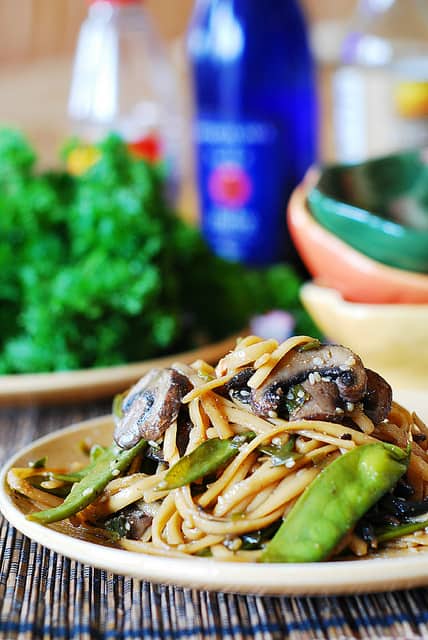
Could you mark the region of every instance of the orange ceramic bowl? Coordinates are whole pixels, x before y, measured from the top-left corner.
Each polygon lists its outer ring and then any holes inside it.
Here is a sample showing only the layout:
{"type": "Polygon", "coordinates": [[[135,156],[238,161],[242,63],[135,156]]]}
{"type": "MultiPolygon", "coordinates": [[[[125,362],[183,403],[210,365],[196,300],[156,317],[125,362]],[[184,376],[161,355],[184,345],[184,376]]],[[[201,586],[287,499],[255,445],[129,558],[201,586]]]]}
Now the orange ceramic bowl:
{"type": "Polygon", "coordinates": [[[340,292],[345,300],[357,302],[385,304],[392,303],[409,304],[428,303],[428,275],[397,269],[377,262],[354,249],[325,229],[313,218],[306,204],[306,196],[313,183],[314,173],[310,173],[303,183],[295,189],[290,199],[288,209],[288,225],[291,237],[302,260],[316,282],[324,286],[333,288],[340,292]]]}

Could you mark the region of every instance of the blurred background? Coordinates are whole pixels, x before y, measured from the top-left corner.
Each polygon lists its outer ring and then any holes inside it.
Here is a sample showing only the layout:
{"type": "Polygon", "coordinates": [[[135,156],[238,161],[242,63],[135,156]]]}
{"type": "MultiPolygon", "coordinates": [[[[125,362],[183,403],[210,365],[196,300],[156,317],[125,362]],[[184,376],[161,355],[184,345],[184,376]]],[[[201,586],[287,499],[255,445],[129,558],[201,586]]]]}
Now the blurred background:
{"type": "Polygon", "coordinates": [[[285,333],[317,331],[328,339],[348,345],[366,357],[368,364],[381,371],[400,370],[399,380],[414,385],[414,370],[402,372],[410,348],[417,349],[421,366],[416,378],[425,384],[428,355],[428,152],[428,28],[427,0],[141,0],[0,0],[0,124],[19,128],[29,140],[40,162],[34,170],[33,153],[14,132],[4,134],[0,146],[0,180],[4,180],[2,209],[13,213],[3,221],[10,246],[3,242],[3,286],[0,273],[0,318],[10,335],[0,372],[38,371],[117,363],[184,348],[192,317],[192,344],[225,336],[244,326],[253,313],[286,310],[285,333]],[[136,355],[132,339],[124,351],[113,352],[112,343],[119,332],[126,342],[132,318],[135,335],[152,334],[151,348],[136,355]],[[69,353],[69,360],[44,362],[53,333],[59,338],[56,353],[69,353]],[[57,153],[71,133],[82,140],[61,159],[57,153]],[[100,330],[102,338],[87,337],[87,354],[79,360],[80,335],[100,330]],[[172,219],[201,222],[200,228],[170,230],[172,219]],[[57,320],[46,312],[45,299],[55,300],[57,320]],[[113,130],[121,138],[103,148],[101,141],[113,130]],[[117,259],[118,282],[103,267],[117,259]],[[131,281],[135,291],[119,301],[117,292],[127,290],[131,281]],[[49,286],[40,256],[51,266],[49,286]],[[149,329],[145,325],[148,302],[153,310],[149,329]],[[37,220],[40,238],[35,240],[31,219],[37,220]],[[37,175],[37,171],[51,167],[56,175],[37,175]],[[15,232],[18,226],[26,229],[20,241],[15,232]],[[213,327],[201,327],[210,315],[213,327]],[[388,345],[405,340],[392,352],[388,345]],[[15,257],[21,241],[22,261],[15,257]],[[167,246],[168,261],[160,255],[167,246]],[[419,343],[426,347],[421,360],[419,343]]]}
{"type": "MultiPolygon", "coordinates": [[[[66,110],[72,70],[72,61],[79,30],[88,10],[88,2],[83,0],[0,0],[0,59],[1,69],[0,92],[0,122],[16,124],[24,128],[37,145],[41,156],[49,161],[55,157],[57,147],[67,129],[67,117],[66,110]]],[[[327,125],[320,128],[322,153],[326,158],[334,155],[331,135],[329,106],[330,94],[328,82],[329,70],[328,60],[332,58],[332,49],[340,46],[340,40],[357,0],[322,0],[301,0],[314,41],[325,63],[318,70],[322,113],[327,125]]],[[[168,47],[182,79],[182,91],[186,97],[188,91],[184,50],[184,37],[194,3],[193,0],[145,0],[144,5],[168,47]]]]}

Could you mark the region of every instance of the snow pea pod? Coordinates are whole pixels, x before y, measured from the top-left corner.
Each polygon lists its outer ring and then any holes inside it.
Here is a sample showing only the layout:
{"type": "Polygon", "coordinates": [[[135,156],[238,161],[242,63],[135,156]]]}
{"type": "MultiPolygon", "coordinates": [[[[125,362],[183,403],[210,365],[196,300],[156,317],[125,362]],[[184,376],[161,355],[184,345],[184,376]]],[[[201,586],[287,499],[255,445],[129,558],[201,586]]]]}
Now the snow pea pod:
{"type": "Polygon", "coordinates": [[[122,450],[114,444],[98,456],[89,470],[80,481],[76,482],[62,504],[56,507],[31,514],[26,517],[31,520],[44,524],[56,522],[73,516],[94,501],[108,483],[126,469],[135,457],[147,444],[143,439],[130,450],[122,450]]]}
{"type": "Polygon", "coordinates": [[[407,469],[409,458],[409,452],[388,443],[373,443],[352,449],[324,468],[303,493],[290,511],[277,533],[267,545],[261,557],[262,562],[314,562],[326,559],[345,535],[366,512],[389,490],[394,486],[407,469]]]}
{"type": "Polygon", "coordinates": [[[205,441],[189,454],[183,457],[169,470],[164,479],[157,487],[162,490],[169,490],[184,486],[200,479],[207,475],[215,472],[236,456],[241,446],[255,437],[254,432],[249,432],[227,439],[213,438],[205,441]]]}

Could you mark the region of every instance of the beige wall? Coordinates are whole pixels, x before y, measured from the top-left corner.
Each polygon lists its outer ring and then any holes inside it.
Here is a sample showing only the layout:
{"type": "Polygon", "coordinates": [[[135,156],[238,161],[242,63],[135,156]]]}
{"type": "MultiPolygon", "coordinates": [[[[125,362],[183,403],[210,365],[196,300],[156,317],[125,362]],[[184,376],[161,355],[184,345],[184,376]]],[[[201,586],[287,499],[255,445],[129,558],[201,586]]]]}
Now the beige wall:
{"type": "MultiPolygon", "coordinates": [[[[34,143],[43,162],[53,165],[57,160],[57,150],[69,127],[66,108],[71,74],[71,54],[75,46],[78,29],[87,11],[87,0],[0,0],[0,123],[21,127],[34,143]]],[[[177,70],[180,74],[182,95],[190,111],[190,98],[186,75],[186,68],[182,46],[174,46],[185,30],[194,0],[144,0],[146,7],[164,38],[171,43],[177,70]]],[[[321,114],[320,140],[323,158],[331,158],[333,154],[331,135],[331,94],[328,68],[323,68],[320,72],[319,78],[321,114]]],[[[310,22],[326,19],[344,19],[349,13],[357,0],[301,0],[310,22]]]]}
{"type": "MultiPolygon", "coordinates": [[[[73,50],[78,29],[87,9],[87,0],[0,0],[0,62],[18,62],[37,59],[69,53],[73,50]]],[[[184,32],[194,0],[145,0],[145,4],[162,34],[166,39],[174,39],[184,32]]],[[[334,19],[346,17],[356,0],[301,0],[311,21],[325,18],[334,19]]]]}

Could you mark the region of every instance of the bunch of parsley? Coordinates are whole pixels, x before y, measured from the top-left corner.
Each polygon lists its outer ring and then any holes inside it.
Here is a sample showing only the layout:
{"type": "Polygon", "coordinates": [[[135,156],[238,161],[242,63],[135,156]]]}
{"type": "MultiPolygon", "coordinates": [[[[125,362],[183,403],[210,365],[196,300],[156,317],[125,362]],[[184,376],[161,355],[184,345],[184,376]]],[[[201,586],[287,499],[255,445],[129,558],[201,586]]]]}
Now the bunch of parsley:
{"type": "Polygon", "coordinates": [[[265,270],[252,270],[214,257],[196,229],[182,221],[170,207],[165,196],[162,168],[131,157],[125,144],[113,135],[99,145],[100,159],[78,178],[61,171],[41,173],[36,170],[36,156],[28,142],[18,131],[0,130],[0,337],[0,373],[38,372],[111,365],[139,360],[194,346],[200,341],[210,341],[240,330],[253,314],[278,308],[291,310],[297,319],[297,331],[314,332],[312,323],[302,309],[298,300],[299,279],[290,267],[281,264],[265,270]]]}

